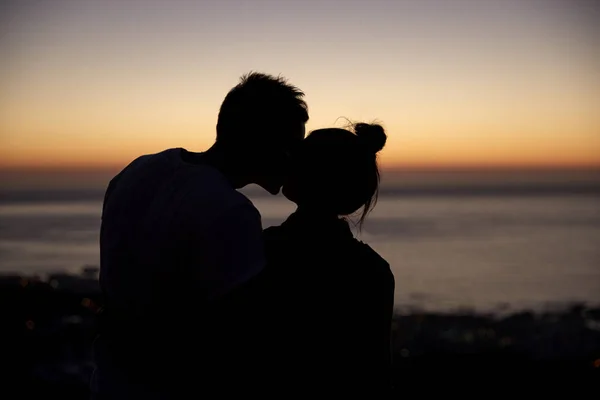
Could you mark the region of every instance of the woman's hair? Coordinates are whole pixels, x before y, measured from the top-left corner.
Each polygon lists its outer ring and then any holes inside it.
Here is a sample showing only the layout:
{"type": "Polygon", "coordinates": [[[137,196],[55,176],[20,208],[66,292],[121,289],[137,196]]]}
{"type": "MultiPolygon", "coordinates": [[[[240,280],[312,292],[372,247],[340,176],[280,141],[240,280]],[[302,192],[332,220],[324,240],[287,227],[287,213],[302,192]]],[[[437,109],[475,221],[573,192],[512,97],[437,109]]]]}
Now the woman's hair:
{"type": "Polygon", "coordinates": [[[312,131],[299,147],[295,176],[297,181],[295,199],[296,203],[310,205],[314,208],[334,213],[340,216],[347,216],[353,214],[362,208],[362,213],[358,223],[360,228],[367,215],[376,204],[380,177],[377,161],[377,153],[384,147],[387,137],[383,127],[377,124],[355,123],[349,129],[331,128],[312,131]]]}

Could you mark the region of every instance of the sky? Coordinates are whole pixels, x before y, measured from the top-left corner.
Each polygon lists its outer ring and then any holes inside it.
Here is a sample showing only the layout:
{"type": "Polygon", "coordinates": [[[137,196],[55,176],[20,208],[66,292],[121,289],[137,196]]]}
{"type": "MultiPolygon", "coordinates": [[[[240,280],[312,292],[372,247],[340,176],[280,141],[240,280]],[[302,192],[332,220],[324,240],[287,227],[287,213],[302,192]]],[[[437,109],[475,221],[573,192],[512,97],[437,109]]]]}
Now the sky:
{"type": "Polygon", "coordinates": [[[177,146],[200,152],[214,142],[217,111],[228,90],[236,84],[239,76],[252,70],[284,76],[305,92],[310,112],[308,130],[344,124],[344,119],[382,122],[390,138],[380,157],[384,167],[547,167],[600,166],[600,5],[596,0],[424,0],[414,1],[392,0],[208,0],[196,1],[91,0],[6,1],[0,2],[0,168],[90,168],[124,165],[139,155],[177,146]]]}

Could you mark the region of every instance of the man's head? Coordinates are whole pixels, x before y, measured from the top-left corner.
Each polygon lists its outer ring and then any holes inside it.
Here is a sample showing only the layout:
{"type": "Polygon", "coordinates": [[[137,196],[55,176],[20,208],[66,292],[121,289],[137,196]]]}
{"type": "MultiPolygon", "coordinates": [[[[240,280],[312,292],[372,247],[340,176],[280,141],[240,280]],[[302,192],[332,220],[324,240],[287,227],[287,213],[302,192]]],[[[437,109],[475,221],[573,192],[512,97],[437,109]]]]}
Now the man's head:
{"type": "Polygon", "coordinates": [[[223,101],[219,113],[217,127],[217,144],[221,150],[233,159],[244,176],[242,180],[245,184],[256,183],[272,194],[277,194],[282,185],[286,168],[289,151],[305,137],[305,124],[309,119],[303,91],[288,83],[284,78],[260,73],[250,73],[241,77],[239,84],[232,88],[223,101]]]}

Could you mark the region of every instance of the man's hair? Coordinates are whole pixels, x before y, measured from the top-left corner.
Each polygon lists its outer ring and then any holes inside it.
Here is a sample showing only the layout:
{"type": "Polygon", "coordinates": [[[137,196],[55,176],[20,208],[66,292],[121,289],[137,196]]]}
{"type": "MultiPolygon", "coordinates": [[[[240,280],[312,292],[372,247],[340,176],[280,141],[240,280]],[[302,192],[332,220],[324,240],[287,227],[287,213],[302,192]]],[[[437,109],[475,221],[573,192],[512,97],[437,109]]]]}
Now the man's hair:
{"type": "Polygon", "coordinates": [[[267,140],[280,133],[282,129],[296,126],[309,120],[307,105],[303,99],[304,93],[298,88],[288,83],[286,79],[280,76],[276,77],[263,73],[251,72],[240,77],[240,82],[229,91],[220,108],[217,126],[217,142],[249,143],[257,139],[257,133],[267,140]]]}

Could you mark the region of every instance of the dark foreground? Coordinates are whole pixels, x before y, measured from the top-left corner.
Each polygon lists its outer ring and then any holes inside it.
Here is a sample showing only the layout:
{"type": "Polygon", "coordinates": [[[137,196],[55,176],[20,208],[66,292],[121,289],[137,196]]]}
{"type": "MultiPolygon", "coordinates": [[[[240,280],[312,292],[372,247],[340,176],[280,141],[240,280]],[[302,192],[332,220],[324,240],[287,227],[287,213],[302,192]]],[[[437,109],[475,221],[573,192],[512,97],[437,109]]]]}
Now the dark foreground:
{"type": "MultiPolygon", "coordinates": [[[[525,312],[502,317],[467,313],[441,314],[413,311],[396,316],[393,332],[395,397],[433,395],[485,396],[507,394],[567,395],[575,398],[592,396],[600,386],[600,309],[591,309],[581,305],[574,305],[566,310],[541,314],[525,312]]],[[[88,399],[88,381],[93,368],[90,351],[95,332],[95,317],[101,302],[93,271],[88,271],[88,276],[54,275],[44,280],[14,276],[0,276],[0,355],[0,398],[35,398],[88,399]]],[[[350,322],[345,329],[353,329],[350,322]]]]}

